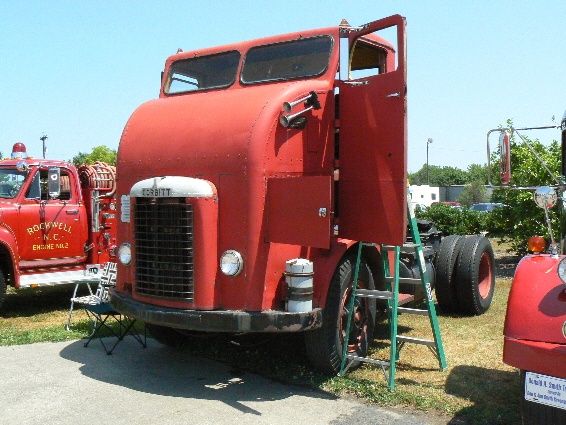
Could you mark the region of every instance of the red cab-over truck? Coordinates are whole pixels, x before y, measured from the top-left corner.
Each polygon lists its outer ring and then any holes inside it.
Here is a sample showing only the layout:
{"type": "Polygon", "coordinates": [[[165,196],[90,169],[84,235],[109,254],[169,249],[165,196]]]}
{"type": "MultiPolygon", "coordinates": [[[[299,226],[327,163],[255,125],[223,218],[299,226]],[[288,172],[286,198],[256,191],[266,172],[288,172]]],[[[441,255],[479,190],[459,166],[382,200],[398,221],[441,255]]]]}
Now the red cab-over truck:
{"type": "MultiPolygon", "coordinates": [[[[118,154],[118,282],[110,297],[115,309],[144,321],[157,339],[172,346],[188,331],[223,332],[304,332],[309,359],[317,368],[334,373],[339,368],[345,329],[345,307],[350,294],[357,241],[403,245],[407,227],[407,128],[405,18],[395,15],[356,28],[343,21],[340,26],[306,31],[189,52],[180,52],[166,59],[159,98],[143,104],[134,112],[123,131],[118,154]],[[379,35],[384,31],[392,35],[392,43],[379,35]]],[[[363,356],[372,335],[376,311],[375,301],[358,300],[347,349],[363,356]]],[[[384,288],[379,248],[365,247],[359,285],[363,288],[384,288]]],[[[402,263],[405,275],[417,273],[414,258],[402,263]]],[[[435,251],[429,248],[426,255],[433,281],[435,251]]],[[[485,293],[488,307],[493,289],[492,268],[487,269],[491,290],[485,293]]],[[[402,299],[408,300],[420,296],[414,291],[402,299]]]]}
{"type": "MultiPolygon", "coordinates": [[[[504,342],[503,361],[521,370],[521,408],[523,424],[535,425],[566,424],[566,216],[565,212],[566,176],[566,112],[561,123],[561,168],[557,175],[540,159],[535,150],[531,150],[540,162],[540,166],[548,172],[549,186],[513,188],[533,191],[535,204],[544,210],[549,243],[539,236],[533,236],[528,243],[530,254],[521,259],[517,266],[508,300],[504,332],[504,342]],[[556,230],[551,227],[551,213],[560,220],[560,235],[555,240],[556,230]]],[[[528,145],[529,140],[522,136],[522,132],[528,130],[557,129],[556,125],[543,127],[498,129],[489,131],[500,134],[501,178],[503,185],[511,184],[511,154],[510,135],[528,145]]],[[[489,149],[489,136],[488,132],[488,153],[489,149]]]]}
{"type": "Polygon", "coordinates": [[[4,301],[8,284],[16,288],[35,288],[83,282],[96,282],[98,273],[102,264],[115,259],[116,229],[115,207],[115,168],[102,163],[77,167],[65,161],[27,157],[25,145],[16,142],[10,159],[0,160],[0,306],[4,301]]]}

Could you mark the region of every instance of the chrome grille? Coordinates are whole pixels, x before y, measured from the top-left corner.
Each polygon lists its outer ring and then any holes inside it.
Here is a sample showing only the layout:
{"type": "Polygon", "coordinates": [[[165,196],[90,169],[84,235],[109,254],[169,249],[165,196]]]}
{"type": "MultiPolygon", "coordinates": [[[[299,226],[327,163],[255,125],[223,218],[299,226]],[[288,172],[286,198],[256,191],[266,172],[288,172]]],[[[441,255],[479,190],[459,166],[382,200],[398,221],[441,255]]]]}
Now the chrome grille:
{"type": "Polygon", "coordinates": [[[135,236],[136,290],[139,294],[156,297],[187,301],[193,301],[194,290],[193,277],[193,215],[192,206],[186,203],[184,198],[136,198],[134,209],[135,236]]]}

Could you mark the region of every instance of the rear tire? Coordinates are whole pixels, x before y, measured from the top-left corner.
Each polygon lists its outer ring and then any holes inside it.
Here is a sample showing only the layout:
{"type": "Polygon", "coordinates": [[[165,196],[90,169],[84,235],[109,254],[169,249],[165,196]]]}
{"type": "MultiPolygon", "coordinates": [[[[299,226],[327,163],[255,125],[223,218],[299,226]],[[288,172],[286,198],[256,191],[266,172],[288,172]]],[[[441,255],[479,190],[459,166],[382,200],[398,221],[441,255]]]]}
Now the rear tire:
{"type": "Polygon", "coordinates": [[[451,313],[458,310],[458,301],[456,293],[456,274],[455,272],[458,256],[465,239],[465,237],[460,235],[451,235],[442,239],[438,255],[435,262],[436,270],[436,276],[435,291],[438,304],[441,310],[445,313],[451,313]]]}
{"type": "MultiPolygon", "coordinates": [[[[522,421],[523,425],[545,425],[566,424],[566,411],[564,410],[553,407],[540,404],[525,400],[523,392],[522,394],[521,409],[522,421]]],[[[521,371],[521,380],[522,388],[524,388],[525,382],[525,371],[521,371]]]]}
{"type": "Polygon", "coordinates": [[[489,309],[494,293],[495,284],[494,261],[494,255],[493,250],[489,241],[486,237],[478,235],[466,237],[462,247],[458,256],[458,262],[456,272],[456,292],[458,303],[458,312],[471,315],[480,315],[489,309]]]}
{"type": "Polygon", "coordinates": [[[177,330],[173,328],[167,327],[151,324],[146,324],[146,328],[150,333],[153,338],[162,344],[173,348],[177,349],[181,348],[186,345],[188,341],[188,337],[184,334],[177,330]]]}
{"type": "MultiPolygon", "coordinates": [[[[347,316],[346,310],[349,303],[356,259],[355,254],[348,254],[338,266],[332,279],[328,294],[326,306],[323,312],[323,323],[321,328],[305,333],[306,352],[311,364],[323,372],[334,375],[340,371],[347,316]]],[[[350,337],[348,343],[348,352],[363,357],[367,355],[368,345],[372,341],[376,314],[376,301],[365,298],[357,298],[354,306],[355,312],[351,326],[350,337]]],[[[375,289],[373,277],[366,260],[362,257],[358,281],[358,288],[375,289]]],[[[350,369],[360,366],[359,362],[352,365],[350,369]]]]}

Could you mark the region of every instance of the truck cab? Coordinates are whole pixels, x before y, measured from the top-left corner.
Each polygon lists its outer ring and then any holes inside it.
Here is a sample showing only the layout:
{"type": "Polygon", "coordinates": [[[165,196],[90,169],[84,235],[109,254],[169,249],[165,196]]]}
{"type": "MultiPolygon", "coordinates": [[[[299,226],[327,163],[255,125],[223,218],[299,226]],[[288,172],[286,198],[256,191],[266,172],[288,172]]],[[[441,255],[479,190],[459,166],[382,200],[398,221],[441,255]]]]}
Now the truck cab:
{"type": "Polygon", "coordinates": [[[96,274],[101,264],[109,260],[109,244],[115,244],[114,226],[109,220],[105,233],[95,248],[91,243],[101,235],[101,229],[92,229],[92,186],[83,176],[88,174],[88,166],[79,169],[65,161],[29,158],[23,144],[15,143],[11,159],[0,160],[0,304],[4,299],[7,284],[17,288],[32,288],[82,282],[97,282],[96,274]]]}
{"type": "MultiPolygon", "coordinates": [[[[356,240],[401,245],[406,233],[407,168],[405,19],[397,15],[354,28],[344,21],[340,26],[293,33],[189,52],[179,52],[166,60],[159,97],[142,105],[132,114],[124,129],[118,152],[119,244],[118,282],[111,301],[117,310],[145,321],[158,339],[193,331],[224,332],[304,332],[311,348],[309,356],[325,370],[336,370],[336,361],[316,350],[338,351],[342,342],[340,310],[345,304],[356,240]],[[312,277],[310,289],[297,290],[288,285],[286,266],[298,258],[311,263],[304,272],[312,277]],[[393,41],[386,41],[377,32],[390,29],[393,41]],[[308,308],[293,309],[296,300],[307,301],[308,308]]],[[[372,328],[376,302],[362,301],[358,332],[353,332],[352,350],[363,350],[372,328]]],[[[380,251],[366,248],[362,277],[365,287],[381,286],[380,251]]]]}

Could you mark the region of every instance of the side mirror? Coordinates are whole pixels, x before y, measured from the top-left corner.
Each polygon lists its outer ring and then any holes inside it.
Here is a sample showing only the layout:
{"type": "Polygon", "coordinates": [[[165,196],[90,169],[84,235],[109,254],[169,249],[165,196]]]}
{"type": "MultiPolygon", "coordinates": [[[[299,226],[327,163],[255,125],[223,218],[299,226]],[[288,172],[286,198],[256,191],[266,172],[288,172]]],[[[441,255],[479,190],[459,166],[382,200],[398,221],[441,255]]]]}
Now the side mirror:
{"type": "Polygon", "coordinates": [[[48,170],[48,187],[49,197],[53,199],[59,198],[61,189],[60,184],[60,169],[57,167],[50,167],[48,170]]]}
{"type": "Polygon", "coordinates": [[[546,186],[538,187],[534,193],[534,201],[538,207],[546,210],[552,208],[556,205],[557,201],[557,194],[555,190],[551,187],[546,186]]]}
{"type": "Polygon", "coordinates": [[[500,172],[501,182],[503,186],[509,185],[511,178],[511,169],[510,146],[510,135],[508,131],[501,131],[499,139],[500,161],[500,172]]]}

